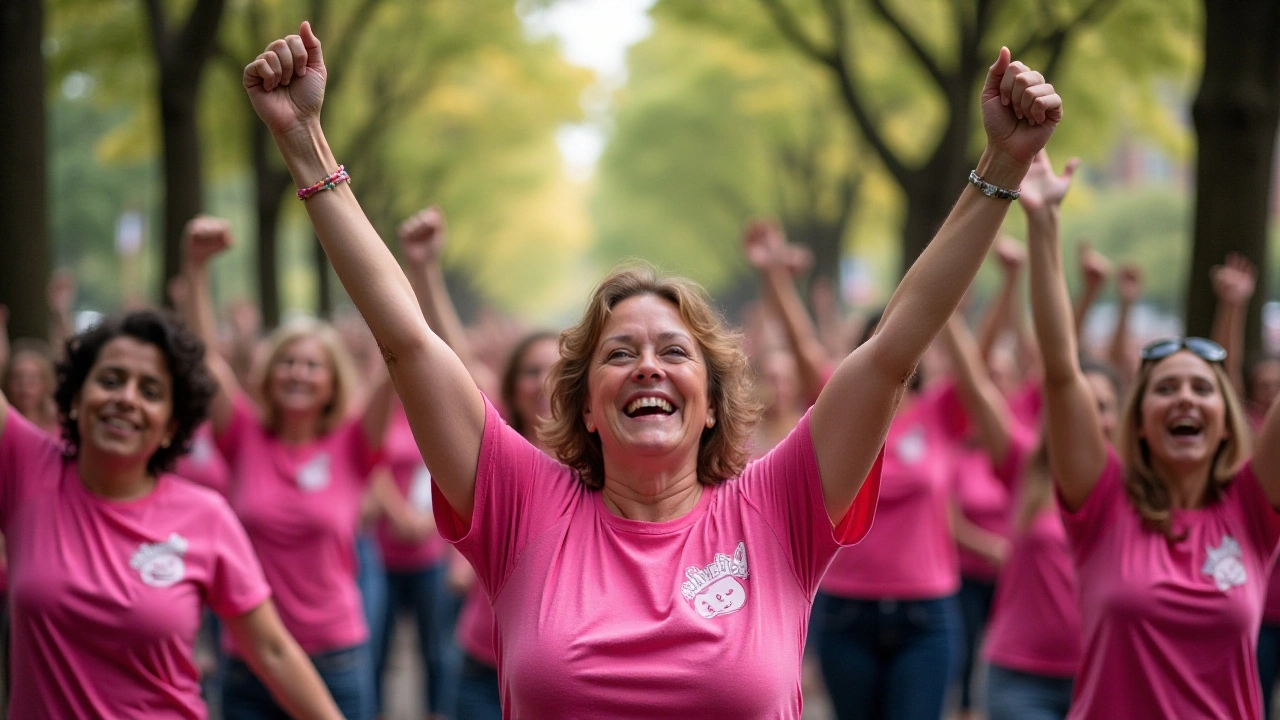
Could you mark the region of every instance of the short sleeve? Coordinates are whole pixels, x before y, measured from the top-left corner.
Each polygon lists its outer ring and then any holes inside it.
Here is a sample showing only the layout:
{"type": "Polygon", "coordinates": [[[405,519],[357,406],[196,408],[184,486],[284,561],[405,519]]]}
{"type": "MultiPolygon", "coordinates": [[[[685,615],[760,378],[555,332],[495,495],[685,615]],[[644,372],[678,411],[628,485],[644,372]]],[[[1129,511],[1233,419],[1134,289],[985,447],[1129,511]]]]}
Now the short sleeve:
{"type": "Polygon", "coordinates": [[[215,443],[218,449],[229,465],[234,466],[244,443],[244,439],[247,434],[259,421],[256,409],[248,396],[242,393],[237,393],[233,399],[231,416],[226,427],[220,432],[215,434],[215,443]]]}
{"type": "Polygon", "coordinates": [[[1270,558],[1280,541],[1280,513],[1271,505],[1255,473],[1250,460],[1237,474],[1227,494],[1227,501],[1238,505],[1238,511],[1249,529],[1250,540],[1261,557],[1270,558]]]}
{"type": "Polygon", "coordinates": [[[1055,482],[1055,493],[1065,529],[1078,563],[1084,562],[1096,547],[1102,530],[1112,519],[1116,512],[1124,507],[1123,468],[1113,449],[1108,446],[1106,462],[1099,478],[1079,509],[1073,512],[1068,510],[1062,501],[1058,487],[1055,482]]]}
{"type": "Polygon", "coordinates": [[[54,485],[60,476],[64,462],[60,445],[57,440],[37,428],[11,406],[7,410],[3,435],[0,439],[0,529],[8,533],[8,525],[13,512],[24,497],[42,484],[54,485]]]}
{"type": "Polygon", "coordinates": [[[214,516],[211,520],[218,526],[214,534],[213,565],[206,601],[215,614],[225,619],[241,615],[255,608],[271,596],[271,592],[258,559],[243,527],[230,508],[219,496],[219,501],[214,507],[214,516]]]}
{"type": "Polygon", "coordinates": [[[568,514],[574,503],[587,491],[573,471],[544,454],[503,421],[496,409],[485,397],[485,425],[477,466],[474,507],[470,523],[457,514],[432,482],[433,510],[439,531],[472,565],[491,599],[495,597],[513,568],[520,553],[530,541],[568,514]]]}
{"type": "Polygon", "coordinates": [[[810,592],[814,591],[839,547],[855,544],[865,536],[871,527],[879,494],[883,449],[879,454],[845,517],[833,528],[826,510],[820,473],[811,434],[810,413],[806,413],[791,433],[769,453],[749,465],[735,482],[746,499],[765,519],[782,545],[787,549],[798,581],[810,592]]]}

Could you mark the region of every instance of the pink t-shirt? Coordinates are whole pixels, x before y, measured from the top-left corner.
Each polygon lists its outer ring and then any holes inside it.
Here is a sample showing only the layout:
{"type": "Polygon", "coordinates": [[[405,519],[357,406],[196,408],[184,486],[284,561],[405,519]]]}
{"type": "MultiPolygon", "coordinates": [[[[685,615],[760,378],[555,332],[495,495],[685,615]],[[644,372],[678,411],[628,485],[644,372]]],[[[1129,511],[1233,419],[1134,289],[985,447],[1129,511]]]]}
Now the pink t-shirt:
{"type": "Polygon", "coordinates": [[[125,502],[110,501],[89,493],[81,481],[74,461],[64,458],[61,445],[10,409],[0,444],[0,527],[7,539],[11,571],[12,677],[9,718],[204,718],[206,714],[193,655],[202,602],[226,619],[256,609],[271,593],[244,532],[223,497],[171,475],[162,475],[153,490],[143,498],[125,502]]]}
{"type": "MultiPolygon", "coordinates": [[[[989,532],[1008,538],[1011,532],[1010,522],[1011,496],[1008,485],[998,478],[987,453],[980,449],[962,446],[956,449],[955,500],[961,513],[972,523],[989,532]]],[[[958,545],[960,572],[965,577],[990,582],[996,579],[999,569],[986,558],[958,545]]]]}
{"type": "MultiPolygon", "coordinates": [[[[1019,505],[1015,502],[1011,511],[1012,545],[1010,555],[999,575],[992,614],[986,629],[984,655],[990,663],[1022,672],[1053,677],[1073,677],[1079,665],[1082,645],[1081,619],[1076,597],[1076,579],[1070,547],[1056,503],[1052,503],[1034,516],[1024,529],[1015,527],[1019,505]]],[[[1020,485],[1029,455],[1036,447],[1036,438],[1027,434],[1014,434],[1007,459],[998,470],[1000,476],[1020,485]]]]}
{"type": "Polygon", "coordinates": [[[847,598],[929,599],[947,596],[957,591],[960,583],[958,553],[949,526],[955,468],[954,446],[943,427],[938,400],[945,396],[946,388],[928,388],[913,404],[902,408],[892,422],[886,439],[882,482],[874,526],[863,543],[839,550],[820,586],[824,593],[847,598]]]}
{"type": "Polygon", "coordinates": [[[631,521],[612,514],[597,492],[586,489],[571,470],[541,453],[504,423],[486,399],[486,423],[478,464],[474,513],[469,528],[437,493],[434,508],[441,531],[473,565],[494,607],[496,649],[504,717],[522,719],[576,717],[800,718],[801,714],[800,665],[808,617],[817,583],[838,546],[862,538],[874,514],[879,475],[874,469],[845,519],[834,529],[826,515],[807,415],[788,438],[761,460],[750,463],[741,476],[704,490],[695,508],[679,519],[658,523],[631,521]]]}
{"type": "Polygon", "coordinates": [[[230,469],[216,446],[211,424],[206,422],[198,428],[192,439],[190,452],[179,458],[172,473],[226,496],[230,481],[230,469]]]}
{"type": "MultiPolygon", "coordinates": [[[[309,655],[355,646],[369,637],[356,582],[355,547],[361,500],[369,474],[377,461],[376,454],[369,448],[359,423],[350,420],[316,441],[305,445],[286,445],[267,432],[244,396],[235,400],[232,421],[217,442],[233,473],[228,499],[245,528],[262,565],[284,625],[309,655]]],[[[231,654],[240,656],[228,634],[224,633],[223,645],[231,654]]]]}
{"type": "Polygon", "coordinates": [[[1185,540],[1173,542],[1145,527],[1124,493],[1121,463],[1110,451],[1103,473],[1078,513],[1061,512],[1075,557],[1084,631],[1084,656],[1076,680],[1070,718],[1181,719],[1262,718],[1256,654],[1256,642],[1272,556],[1280,536],[1280,514],[1272,509],[1250,465],[1244,468],[1224,491],[1222,500],[1202,509],[1174,511],[1174,532],[1186,532],[1185,540]]]}
{"type": "Polygon", "coordinates": [[[480,583],[475,583],[465,599],[458,618],[455,636],[460,647],[473,658],[491,667],[497,667],[497,657],[494,647],[494,620],[488,597],[480,583]]]}
{"type": "MultiPolygon", "coordinates": [[[[398,407],[388,428],[382,450],[382,458],[390,471],[394,483],[402,495],[415,510],[426,513],[432,512],[431,476],[422,459],[403,410],[398,407]]],[[[391,529],[388,521],[384,518],[377,523],[377,534],[384,565],[388,570],[405,572],[421,570],[439,564],[445,556],[447,545],[437,532],[433,532],[421,542],[407,543],[399,539],[391,529]]]]}

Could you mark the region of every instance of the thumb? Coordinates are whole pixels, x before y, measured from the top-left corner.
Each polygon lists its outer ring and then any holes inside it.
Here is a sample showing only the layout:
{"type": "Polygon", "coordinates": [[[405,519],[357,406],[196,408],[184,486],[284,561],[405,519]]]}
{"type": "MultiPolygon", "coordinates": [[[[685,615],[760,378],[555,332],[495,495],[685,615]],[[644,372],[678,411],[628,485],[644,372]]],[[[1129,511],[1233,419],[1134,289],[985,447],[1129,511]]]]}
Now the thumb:
{"type": "Polygon", "coordinates": [[[1006,47],[1002,47],[995,62],[989,69],[982,92],[983,101],[999,96],[1001,83],[1005,72],[1011,62],[1011,51],[1006,47]]]}
{"type": "Polygon", "coordinates": [[[304,21],[301,26],[299,32],[304,47],[307,51],[307,65],[308,69],[319,68],[323,68],[324,65],[322,56],[321,43],[319,39],[314,33],[310,25],[309,21],[304,21]]]}

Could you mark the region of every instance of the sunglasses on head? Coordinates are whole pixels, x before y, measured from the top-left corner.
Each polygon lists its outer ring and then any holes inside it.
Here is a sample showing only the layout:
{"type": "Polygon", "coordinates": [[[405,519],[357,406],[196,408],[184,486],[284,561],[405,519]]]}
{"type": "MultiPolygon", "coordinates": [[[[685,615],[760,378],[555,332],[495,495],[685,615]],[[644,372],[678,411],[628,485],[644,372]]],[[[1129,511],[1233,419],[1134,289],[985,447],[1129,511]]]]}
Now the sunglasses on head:
{"type": "Polygon", "coordinates": [[[1169,338],[1153,341],[1142,348],[1140,356],[1143,363],[1156,362],[1184,349],[1191,352],[1203,360],[1210,363],[1222,363],[1227,355],[1227,351],[1214,341],[1199,337],[1186,337],[1182,338],[1169,338]]]}

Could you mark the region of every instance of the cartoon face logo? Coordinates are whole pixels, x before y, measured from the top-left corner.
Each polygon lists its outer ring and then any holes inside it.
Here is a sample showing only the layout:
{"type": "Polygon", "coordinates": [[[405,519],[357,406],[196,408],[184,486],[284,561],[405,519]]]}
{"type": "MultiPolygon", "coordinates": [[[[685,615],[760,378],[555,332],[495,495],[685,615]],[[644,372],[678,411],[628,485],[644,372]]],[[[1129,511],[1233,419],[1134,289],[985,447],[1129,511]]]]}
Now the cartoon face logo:
{"type": "Polygon", "coordinates": [[[918,426],[913,428],[900,438],[895,445],[895,450],[898,458],[907,464],[915,464],[922,460],[926,451],[926,442],[924,429],[918,426]]]}
{"type": "Polygon", "coordinates": [[[1241,546],[1231,536],[1224,536],[1220,546],[1215,548],[1206,544],[1206,560],[1202,568],[1202,572],[1213,579],[1216,587],[1221,591],[1225,592],[1233,587],[1244,585],[1247,581],[1247,573],[1242,561],[1243,554],[1241,546]]]}
{"type": "Polygon", "coordinates": [[[431,473],[423,464],[416,471],[410,486],[407,499],[412,507],[421,512],[430,512],[432,508],[431,473]]]}
{"type": "Polygon", "coordinates": [[[330,481],[330,458],[327,453],[322,453],[316,456],[300,469],[297,475],[297,483],[303,490],[314,492],[321,490],[328,486],[330,481]]]}
{"type": "Polygon", "coordinates": [[[168,587],[178,582],[184,577],[185,565],[181,557],[175,554],[167,553],[153,556],[138,570],[143,581],[150,586],[163,588],[168,587]]]}
{"type": "Polygon", "coordinates": [[[695,608],[701,616],[708,619],[738,611],[744,606],[746,597],[745,589],[734,576],[724,576],[714,582],[694,597],[692,601],[695,608]]]}

